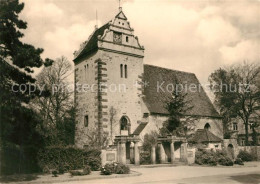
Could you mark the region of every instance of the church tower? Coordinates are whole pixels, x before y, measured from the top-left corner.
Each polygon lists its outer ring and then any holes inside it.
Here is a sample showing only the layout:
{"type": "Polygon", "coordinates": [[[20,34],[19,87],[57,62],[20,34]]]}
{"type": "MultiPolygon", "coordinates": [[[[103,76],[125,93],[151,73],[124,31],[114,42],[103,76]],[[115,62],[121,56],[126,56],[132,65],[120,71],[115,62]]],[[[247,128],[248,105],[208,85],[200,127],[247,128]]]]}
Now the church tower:
{"type": "Polygon", "coordinates": [[[141,110],[142,81],[143,69],[144,47],[140,45],[137,36],[134,35],[134,31],[121,8],[114,19],[101,27],[96,29],[86,42],[82,44],[80,50],[74,53],[75,57],[74,61],[75,65],[75,104],[77,112],[76,115],[76,137],[75,141],[77,146],[82,147],[89,144],[90,141],[94,141],[96,135],[99,141],[103,141],[107,138],[111,144],[115,136],[120,135],[129,135],[135,130],[143,116],[141,110]]]}

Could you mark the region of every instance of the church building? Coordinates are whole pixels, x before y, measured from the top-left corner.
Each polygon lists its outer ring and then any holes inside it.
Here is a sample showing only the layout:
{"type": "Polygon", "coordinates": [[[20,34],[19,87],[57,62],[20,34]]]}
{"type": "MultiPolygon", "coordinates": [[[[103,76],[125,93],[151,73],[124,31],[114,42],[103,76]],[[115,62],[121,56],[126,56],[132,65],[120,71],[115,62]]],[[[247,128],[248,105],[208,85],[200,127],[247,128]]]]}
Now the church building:
{"type": "MultiPolygon", "coordinates": [[[[223,138],[223,133],[222,120],[206,93],[201,86],[195,74],[161,67],[144,64],[145,55],[145,51],[124,13],[121,8],[119,12],[114,19],[99,28],[96,28],[87,41],[82,44],[80,50],[74,53],[75,57],[74,61],[75,65],[75,102],[77,110],[76,117],[76,135],[75,142],[78,147],[83,147],[88,145],[94,135],[108,139],[111,145],[120,138],[125,137],[126,142],[132,141],[141,143],[144,135],[152,131],[158,131],[162,125],[169,117],[169,112],[165,109],[166,100],[171,94],[171,85],[176,79],[185,86],[193,85],[197,86],[197,90],[193,91],[187,90],[187,98],[192,108],[186,112],[186,115],[196,118],[194,131],[199,130],[207,139],[207,135],[211,135],[212,139],[212,147],[218,147],[220,142],[223,138]],[[211,134],[206,134],[208,130],[211,134]],[[215,145],[214,140],[217,141],[215,145]]],[[[161,43],[153,43],[157,48],[161,43]]],[[[150,61],[145,61],[146,64],[150,61]]],[[[129,146],[128,144],[123,146],[129,146]]]]}

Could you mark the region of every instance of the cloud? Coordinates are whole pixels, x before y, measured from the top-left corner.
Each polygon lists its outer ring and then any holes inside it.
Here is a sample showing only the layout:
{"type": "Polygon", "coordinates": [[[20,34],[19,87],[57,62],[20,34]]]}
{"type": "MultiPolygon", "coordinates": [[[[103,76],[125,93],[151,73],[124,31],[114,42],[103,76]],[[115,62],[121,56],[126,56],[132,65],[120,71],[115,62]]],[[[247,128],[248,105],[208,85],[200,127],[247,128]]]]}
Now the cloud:
{"type": "Polygon", "coordinates": [[[52,31],[49,31],[44,34],[43,40],[45,44],[48,48],[48,56],[54,58],[64,55],[68,57],[72,60],[72,53],[79,48],[79,46],[82,42],[82,41],[87,39],[94,29],[95,21],[91,21],[89,22],[84,24],[76,23],[71,25],[67,27],[58,27],[52,31]]]}
{"type": "Polygon", "coordinates": [[[52,3],[46,3],[46,1],[39,0],[37,1],[27,1],[30,2],[30,6],[25,7],[27,8],[26,16],[30,18],[36,19],[44,17],[50,21],[56,22],[60,20],[64,14],[63,10],[54,4],[52,3]]]}
{"type": "Polygon", "coordinates": [[[220,51],[222,55],[223,59],[224,62],[225,60],[225,64],[240,62],[241,62],[244,60],[245,60],[249,62],[255,62],[260,60],[260,54],[259,56],[260,47],[259,42],[254,41],[250,40],[246,40],[239,42],[239,43],[232,47],[233,46],[224,46],[220,48],[220,51]]]}
{"type": "Polygon", "coordinates": [[[202,19],[198,25],[197,30],[196,29],[198,36],[202,39],[202,43],[206,46],[209,47],[213,47],[230,44],[234,43],[240,40],[240,31],[222,18],[220,17],[209,17],[211,18],[202,19]]]}
{"type": "MultiPolygon", "coordinates": [[[[259,20],[260,16],[259,7],[259,1],[250,0],[230,1],[188,1],[184,0],[178,1],[158,0],[140,1],[134,0],[128,1],[124,0],[123,10],[135,31],[135,35],[139,37],[140,42],[145,48],[145,55],[144,62],[151,64],[169,68],[191,72],[195,73],[203,84],[206,82],[209,74],[222,65],[231,64],[239,61],[248,60],[259,60],[260,27],[259,20]]],[[[94,29],[96,12],[98,9],[99,26],[112,19],[118,13],[118,5],[117,1],[91,1],[87,0],[83,1],[35,0],[25,0],[25,8],[22,14],[22,18],[28,22],[28,28],[25,32],[25,36],[24,41],[28,42],[38,47],[42,47],[45,51],[42,57],[50,57],[54,58],[64,55],[72,60],[74,51],[79,48],[81,42],[86,41],[94,29]]]]}

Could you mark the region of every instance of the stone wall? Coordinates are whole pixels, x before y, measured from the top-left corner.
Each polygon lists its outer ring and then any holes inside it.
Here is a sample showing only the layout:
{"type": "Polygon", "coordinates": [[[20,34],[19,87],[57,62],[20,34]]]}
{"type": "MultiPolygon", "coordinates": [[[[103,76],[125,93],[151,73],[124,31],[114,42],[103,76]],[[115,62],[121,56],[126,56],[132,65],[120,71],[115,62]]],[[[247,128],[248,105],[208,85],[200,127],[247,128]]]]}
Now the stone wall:
{"type": "Polygon", "coordinates": [[[228,147],[232,145],[234,149],[234,154],[235,158],[236,158],[240,151],[241,150],[246,151],[250,153],[254,152],[255,153],[257,154],[258,160],[260,160],[260,146],[239,146],[237,140],[238,139],[224,139],[223,144],[224,142],[224,147],[227,151],[228,149],[228,147]]]}
{"type": "Polygon", "coordinates": [[[240,150],[246,151],[250,153],[255,153],[257,155],[257,159],[259,162],[260,158],[260,146],[238,146],[238,154],[240,150]]]}
{"type": "Polygon", "coordinates": [[[97,64],[95,61],[100,58],[101,55],[99,51],[97,53],[86,58],[81,62],[75,65],[75,96],[76,118],[76,122],[75,143],[77,147],[82,147],[88,143],[88,135],[96,126],[98,122],[97,115],[97,79],[96,80],[97,72],[97,64]],[[84,116],[88,115],[89,122],[87,128],[84,124],[84,116]]]}
{"type": "Polygon", "coordinates": [[[107,163],[109,163],[118,162],[117,157],[118,157],[117,154],[117,149],[113,148],[111,148],[107,149],[101,150],[101,158],[102,166],[103,166],[107,163]]]}

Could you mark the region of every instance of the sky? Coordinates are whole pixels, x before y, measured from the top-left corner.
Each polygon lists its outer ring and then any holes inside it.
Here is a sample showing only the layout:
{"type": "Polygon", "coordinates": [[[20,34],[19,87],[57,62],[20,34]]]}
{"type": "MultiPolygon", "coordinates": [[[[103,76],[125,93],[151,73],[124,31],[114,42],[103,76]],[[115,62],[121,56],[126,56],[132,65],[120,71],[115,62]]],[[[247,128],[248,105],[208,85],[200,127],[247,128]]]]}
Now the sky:
{"type": "MultiPolygon", "coordinates": [[[[219,68],[245,61],[250,62],[260,62],[260,1],[256,0],[121,0],[121,6],[131,25],[135,30],[135,34],[145,49],[145,54],[144,63],[184,71],[195,73],[202,84],[207,83],[210,73],[219,68]]],[[[118,12],[119,0],[23,0],[26,6],[19,17],[28,22],[28,27],[24,32],[25,36],[23,41],[44,49],[43,58],[50,58],[54,59],[64,55],[72,62],[73,58],[73,52],[79,49],[80,44],[88,39],[89,35],[93,32],[96,22],[99,27],[113,19],[118,12]]]]}

